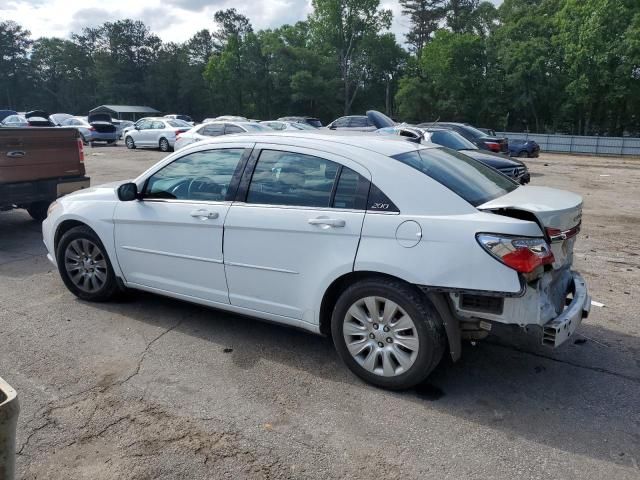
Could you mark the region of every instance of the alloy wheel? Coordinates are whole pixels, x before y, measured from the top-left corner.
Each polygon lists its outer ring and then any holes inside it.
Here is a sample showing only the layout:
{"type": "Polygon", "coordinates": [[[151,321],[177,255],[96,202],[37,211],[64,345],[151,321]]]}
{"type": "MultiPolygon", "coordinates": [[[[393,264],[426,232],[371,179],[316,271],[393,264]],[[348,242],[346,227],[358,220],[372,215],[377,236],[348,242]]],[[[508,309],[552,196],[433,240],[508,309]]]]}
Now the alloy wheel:
{"type": "Polygon", "coordinates": [[[343,322],[343,334],[347,349],[351,355],[361,367],[374,374],[386,377],[393,377],[407,372],[415,361],[420,347],[417,329],[413,320],[398,304],[386,298],[378,296],[370,296],[358,300],[348,309],[343,322]]]}
{"type": "Polygon", "coordinates": [[[77,288],[87,293],[94,293],[100,290],[105,284],[107,280],[107,266],[106,257],[98,246],[90,240],[84,238],[80,238],[70,242],[65,251],[64,260],[65,269],[68,274],[69,278],[77,288]]]}

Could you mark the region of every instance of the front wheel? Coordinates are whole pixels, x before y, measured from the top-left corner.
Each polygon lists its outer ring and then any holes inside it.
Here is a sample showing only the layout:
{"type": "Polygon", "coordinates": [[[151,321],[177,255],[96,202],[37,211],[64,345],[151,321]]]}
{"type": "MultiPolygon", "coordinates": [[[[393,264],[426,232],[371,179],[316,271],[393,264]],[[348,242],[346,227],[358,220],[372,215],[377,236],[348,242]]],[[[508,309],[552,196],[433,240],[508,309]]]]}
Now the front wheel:
{"type": "Polygon", "coordinates": [[[67,288],[80,299],[97,302],[106,301],[112,298],[119,290],[115,274],[103,244],[93,230],[85,226],[78,226],[67,231],[60,240],[56,249],[56,255],[59,272],[67,288]]]}
{"type": "Polygon", "coordinates": [[[445,349],[445,335],[442,320],[431,302],[417,289],[400,281],[380,278],[362,281],[350,286],[338,299],[332,315],[332,337],[339,356],[355,374],[364,380],[377,386],[394,390],[411,388],[426,379],[439,363],[445,349]]]}
{"type": "Polygon", "coordinates": [[[135,143],[132,137],[128,136],[127,136],[125,140],[125,143],[128,149],[135,149],[136,147],[135,143]]]}
{"type": "Polygon", "coordinates": [[[529,156],[527,151],[521,151],[518,153],[518,157],[523,158],[528,158],[529,156]]]}

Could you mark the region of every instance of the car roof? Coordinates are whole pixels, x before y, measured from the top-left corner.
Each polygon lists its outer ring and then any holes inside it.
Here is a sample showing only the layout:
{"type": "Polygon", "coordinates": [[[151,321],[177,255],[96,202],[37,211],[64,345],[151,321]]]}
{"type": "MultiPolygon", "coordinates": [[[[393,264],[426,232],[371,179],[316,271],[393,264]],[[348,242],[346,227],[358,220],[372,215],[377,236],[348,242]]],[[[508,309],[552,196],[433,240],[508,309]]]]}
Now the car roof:
{"type": "MultiPolygon", "coordinates": [[[[352,147],[377,153],[388,157],[425,148],[437,148],[437,145],[422,145],[411,142],[400,136],[378,136],[374,134],[364,134],[360,132],[347,133],[338,131],[317,131],[301,130],[299,131],[279,131],[259,133],[246,133],[242,135],[242,141],[261,143],[266,143],[313,148],[321,147],[323,151],[342,150],[346,147],[352,147]]],[[[230,135],[211,138],[195,144],[190,147],[195,148],[203,145],[229,142],[230,135]]]]}

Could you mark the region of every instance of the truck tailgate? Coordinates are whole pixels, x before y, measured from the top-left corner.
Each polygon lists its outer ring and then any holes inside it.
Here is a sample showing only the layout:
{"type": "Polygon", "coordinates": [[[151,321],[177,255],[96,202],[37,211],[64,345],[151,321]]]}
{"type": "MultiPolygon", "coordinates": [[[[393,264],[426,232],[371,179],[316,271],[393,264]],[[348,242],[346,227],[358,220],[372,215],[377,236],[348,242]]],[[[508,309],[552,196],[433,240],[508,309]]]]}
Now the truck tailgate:
{"type": "Polygon", "coordinates": [[[68,128],[1,128],[0,133],[0,183],[10,183],[63,177],[80,176],[85,174],[84,164],[81,160],[77,140],[78,134],[76,129],[68,128]]]}

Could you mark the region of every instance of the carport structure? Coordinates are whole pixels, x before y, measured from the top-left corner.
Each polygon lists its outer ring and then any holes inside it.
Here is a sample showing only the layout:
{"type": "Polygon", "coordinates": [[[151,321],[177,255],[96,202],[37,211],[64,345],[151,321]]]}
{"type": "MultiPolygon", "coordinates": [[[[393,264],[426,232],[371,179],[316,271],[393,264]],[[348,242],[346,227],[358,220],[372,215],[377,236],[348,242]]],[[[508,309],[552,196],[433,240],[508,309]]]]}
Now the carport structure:
{"type": "Polygon", "coordinates": [[[90,114],[99,113],[106,113],[110,114],[112,118],[116,118],[120,120],[128,120],[135,121],[141,117],[158,115],[160,112],[153,108],[146,106],[111,105],[102,105],[93,109],[89,112],[90,114]]]}

